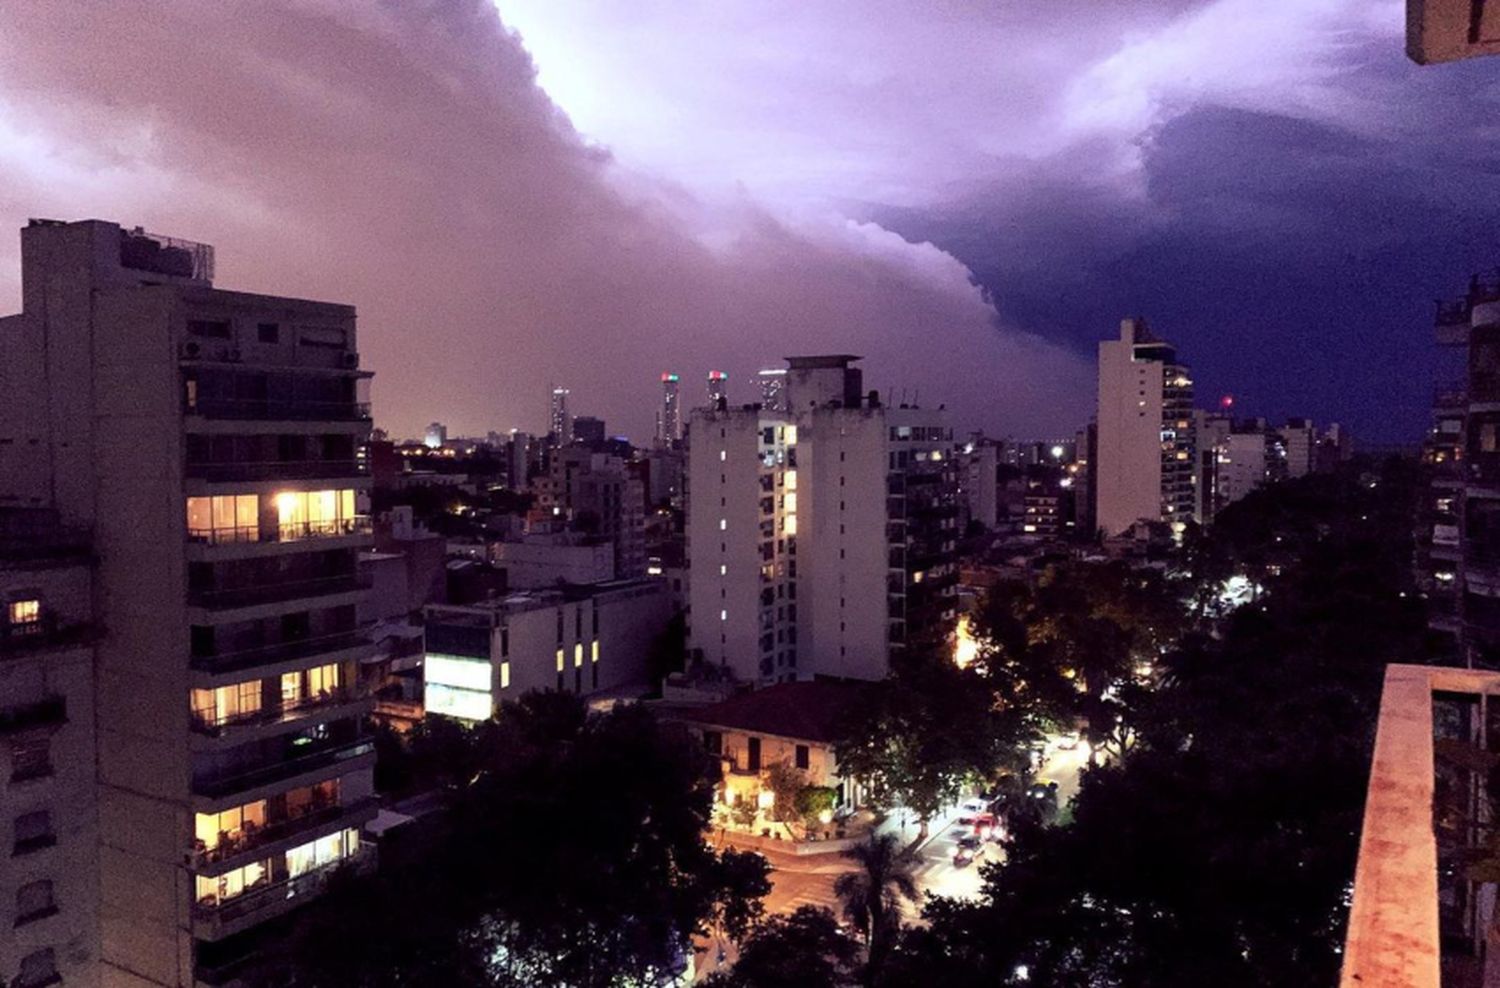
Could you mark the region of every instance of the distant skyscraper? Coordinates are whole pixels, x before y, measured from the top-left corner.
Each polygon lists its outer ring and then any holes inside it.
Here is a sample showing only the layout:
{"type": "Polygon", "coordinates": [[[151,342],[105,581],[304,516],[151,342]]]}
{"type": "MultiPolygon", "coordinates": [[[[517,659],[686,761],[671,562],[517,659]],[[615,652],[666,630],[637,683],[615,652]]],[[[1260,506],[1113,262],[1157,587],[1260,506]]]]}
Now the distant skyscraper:
{"type": "Polygon", "coordinates": [[[762,369],[757,376],[763,408],[770,411],[788,411],[785,391],[787,371],[785,368],[762,369]]]}
{"type": "Polygon", "coordinates": [[[569,407],[570,390],[564,387],[556,386],[551,390],[550,407],[549,430],[562,444],[568,442],[572,436],[572,417],[569,407]]]}
{"type": "Polygon", "coordinates": [[[1100,343],[1098,372],[1097,523],[1107,536],[1121,533],[1140,520],[1168,522],[1177,533],[1195,514],[1195,436],[1192,405],[1193,389],[1189,368],[1177,363],[1174,347],[1152,336],[1143,320],[1124,319],[1119,339],[1100,343]]]}
{"type": "Polygon", "coordinates": [[[662,408],[658,422],[658,438],[668,443],[680,440],[682,435],[679,389],[679,375],[671,372],[662,372],[661,379],[663,392],[662,401],[662,408]]]}
{"type": "Polygon", "coordinates": [[[424,440],[424,446],[435,449],[440,448],[447,442],[447,433],[445,425],[439,422],[432,422],[426,429],[424,440]]]}
{"type": "Polygon", "coordinates": [[[726,398],[726,393],[728,376],[724,371],[712,370],[708,373],[707,387],[708,407],[712,409],[718,407],[720,401],[726,398]]]}

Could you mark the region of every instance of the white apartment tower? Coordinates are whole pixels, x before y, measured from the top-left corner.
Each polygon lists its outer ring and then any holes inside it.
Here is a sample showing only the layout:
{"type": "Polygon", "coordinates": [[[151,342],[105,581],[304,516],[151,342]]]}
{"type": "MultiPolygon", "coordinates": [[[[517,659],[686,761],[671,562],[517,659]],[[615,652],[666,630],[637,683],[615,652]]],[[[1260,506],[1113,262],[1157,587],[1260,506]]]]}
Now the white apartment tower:
{"type": "Polygon", "coordinates": [[[789,358],[786,413],[758,406],[694,413],[688,432],[687,514],[691,645],[710,663],[728,669],[741,681],[758,684],[826,676],[871,679],[886,676],[892,654],[911,645],[946,638],[953,622],[957,509],[951,433],[942,410],[887,407],[861,394],[861,375],[851,355],[789,358]]]}
{"type": "Polygon", "coordinates": [[[1119,339],[1099,343],[1097,457],[1095,466],[1097,525],[1107,535],[1119,534],[1141,520],[1167,522],[1178,534],[1196,512],[1192,376],[1187,367],[1179,364],[1173,347],[1151,335],[1143,319],[1124,319],[1119,339]]]}
{"type": "Polygon", "coordinates": [[[254,929],[315,896],[333,867],[370,862],[359,829],[374,814],[373,747],[362,726],[371,702],[357,691],[357,665],[372,650],[355,614],[363,595],[355,558],[371,539],[361,504],[369,484],[356,453],[369,431],[351,306],[214,289],[211,248],[93,221],[34,221],[22,231],[23,311],[0,322],[0,505],[46,509],[92,536],[94,621],[106,631],[94,645],[99,821],[99,980],[106,987],[220,984],[254,947],[254,929]]]}

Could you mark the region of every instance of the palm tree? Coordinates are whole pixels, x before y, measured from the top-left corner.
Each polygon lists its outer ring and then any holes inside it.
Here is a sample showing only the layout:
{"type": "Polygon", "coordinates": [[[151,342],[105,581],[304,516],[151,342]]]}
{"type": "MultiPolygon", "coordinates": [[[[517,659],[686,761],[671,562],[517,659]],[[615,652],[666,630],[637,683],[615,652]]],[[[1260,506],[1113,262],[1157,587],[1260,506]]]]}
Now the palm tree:
{"type": "Polygon", "coordinates": [[[843,852],[843,856],[859,865],[856,870],[840,875],[834,883],[834,891],[842,903],[845,916],[866,941],[868,953],[865,975],[865,984],[873,984],[901,922],[901,900],[918,901],[918,892],[911,870],[911,861],[898,844],[897,838],[890,834],[872,834],[868,840],[843,852]]]}

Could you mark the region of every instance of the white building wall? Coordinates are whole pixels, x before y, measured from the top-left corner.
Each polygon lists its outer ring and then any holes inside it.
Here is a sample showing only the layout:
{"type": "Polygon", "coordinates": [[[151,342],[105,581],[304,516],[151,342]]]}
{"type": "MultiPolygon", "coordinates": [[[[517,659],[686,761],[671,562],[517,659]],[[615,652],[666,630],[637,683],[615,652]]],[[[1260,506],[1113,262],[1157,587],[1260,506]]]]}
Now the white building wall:
{"type": "Polygon", "coordinates": [[[1162,513],[1161,431],[1163,404],[1163,363],[1133,360],[1133,320],[1123,322],[1121,339],[1099,343],[1098,385],[1097,512],[1097,524],[1108,535],[1119,534],[1141,519],[1160,520],[1162,513]]]}

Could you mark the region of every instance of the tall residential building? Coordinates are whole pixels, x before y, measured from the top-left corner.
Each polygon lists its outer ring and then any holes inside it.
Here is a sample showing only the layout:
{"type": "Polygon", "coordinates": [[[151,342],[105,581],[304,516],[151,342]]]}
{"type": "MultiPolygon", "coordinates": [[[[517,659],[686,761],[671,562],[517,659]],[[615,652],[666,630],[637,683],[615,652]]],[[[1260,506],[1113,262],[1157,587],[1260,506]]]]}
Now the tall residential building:
{"type": "Polygon", "coordinates": [[[1286,477],[1293,479],[1298,478],[1314,472],[1317,468],[1316,456],[1319,436],[1312,420],[1305,418],[1291,418],[1279,433],[1285,450],[1286,477]]]}
{"type": "Polygon", "coordinates": [[[63,524],[92,531],[95,622],[108,631],[95,644],[101,974],[104,985],[177,986],[219,982],[256,947],[256,928],[317,895],[332,867],[370,860],[359,830],[373,815],[373,746],[362,725],[371,703],[357,692],[357,665],[372,649],[356,618],[363,592],[355,557],[372,539],[359,503],[368,484],[356,452],[371,426],[362,401],[353,307],[214,289],[212,248],[93,221],[34,221],[22,231],[22,313],[1,320],[0,503],[51,508],[63,524]]]}
{"type": "Polygon", "coordinates": [[[662,407],[658,419],[657,439],[669,445],[680,440],[682,436],[682,416],[679,391],[680,379],[678,374],[664,371],[661,376],[662,390],[662,407]]]}
{"type": "Polygon", "coordinates": [[[1174,347],[1151,334],[1143,319],[1124,319],[1119,339],[1102,342],[1099,347],[1096,486],[1096,523],[1108,536],[1123,532],[1139,520],[1167,522],[1178,534],[1195,513],[1195,444],[1192,409],[1193,391],[1189,368],[1178,363],[1174,347]]]}
{"type": "Polygon", "coordinates": [[[999,477],[998,473],[1000,448],[995,441],[987,439],[981,434],[975,434],[958,456],[958,477],[960,488],[963,522],[977,523],[987,530],[995,529],[999,520],[999,477]]]}
{"type": "Polygon", "coordinates": [[[762,407],[767,410],[784,412],[788,411],[786,399],[786,382],[787,370],[783,368],[771,368],[758,371],[757,380],[762,407]]]}
{"type": "Polygon", "coordinates": [[[710,370],[707,379],[707,408],[716,409],[720,403],[727,400],[727,385],[728,377],[727,373],[717,370],[710,370]]]}
{"type": "Polygon", "coordinates": [[[447,428],[443,423],[434,422],[429,424],[425,432],[423,443],[428,449],[440,449],[447,443],[447,428]]]}
{"type": "Polygon", "coordinates": [[[570,390],[564,387],[554,386],[550,393],[549,420],[549,430],[559,444],[566,444],[571,440],[573,420],[569,407],[570,390]]]}
{"type": "Polygon", "coordinates": [[[757,684],[825,676],[871,679],[884,677],[894,652],[947,639],[955,617],[957,493],[951,431],[941,410],[882,406],[875,395],[861,397],[861,376],[850,355],[790,358],[787,393],[792,414],[755,407],[698,410],[691,418],[688,435],[687,517],[691,646],[709,663],[728,669],[741,681],[757,684]]]}
{"type": "Polygon", "coordinates": [[[0,917],[8,934],[0,940],[0,980],[9,985],[63,984],[99,986],[99,817],[96,778],[94,642],[98,635],[93,612],[93,558],[87,533],[60,528],[53,512],[42,509],[0,508],[0,732],[5,740],[0,745],[0,820],[11,830],[7,866],[0,873],[0,917]]]}
{"type": "MultiPolygon", "coordinates": [[[[1452,633],[1456,664],[1492,670],[1500,669],[1500,279],[1489,281],[1475,277],[1463,299],[1439,306],[1435,323],[1437,342],[1461,350],[1466,368],[1464,379],[1437,388],[1434,403],[1434,428],[1423,453],[1431,466],[1429,490],[1419,517],[1423,527],[1418,534],[1418,558],[1425,570],[1420,575],[1428,596],[1429,622],[1436,630],[1452,633]]],[[[1336,450],[1342,436],[1335,434],[1324,443],[1336,450]]]]}
{"type": "Polygon", "coordinates": [[[606,429],[604,420],[591,416],[578,416],[573,420],[572,433],[573,441],[592,446],[602,446],[606,438],[606,429]]]}

